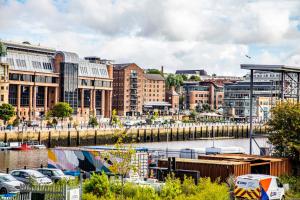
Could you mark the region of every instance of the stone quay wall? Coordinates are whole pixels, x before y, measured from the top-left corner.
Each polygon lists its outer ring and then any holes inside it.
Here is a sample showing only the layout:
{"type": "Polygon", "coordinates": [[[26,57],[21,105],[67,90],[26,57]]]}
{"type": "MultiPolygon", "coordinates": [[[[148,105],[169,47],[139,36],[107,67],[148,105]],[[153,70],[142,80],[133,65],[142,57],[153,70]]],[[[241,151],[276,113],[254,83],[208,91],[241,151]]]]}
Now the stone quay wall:
{"type": "MultiPolygon", "coordinates": [[[[48,147],[63,146],[67,147],[70,146],[80,146],[114,144],[117,140],[120,134],[125,134],[124,142],[128,143],[132,142],[139,143],[154,142],[175,141],[194,140],[216,138],[249,138],[249,125],[236,125],[230,126],[226,125],[216,126],[209,125],[211,126],[198,126],[176,127],[172,127],[164,128],[166,127],[136,128],[108,129],[89,129],[51,130],[17,131],[0,131],[0,141],[7,142],[39,141],[40,144],[44,144],[48,147]]],[[[260,136],[266,135],[268,131],[266,126],[254,126],[254,134],[260,136]]]]}

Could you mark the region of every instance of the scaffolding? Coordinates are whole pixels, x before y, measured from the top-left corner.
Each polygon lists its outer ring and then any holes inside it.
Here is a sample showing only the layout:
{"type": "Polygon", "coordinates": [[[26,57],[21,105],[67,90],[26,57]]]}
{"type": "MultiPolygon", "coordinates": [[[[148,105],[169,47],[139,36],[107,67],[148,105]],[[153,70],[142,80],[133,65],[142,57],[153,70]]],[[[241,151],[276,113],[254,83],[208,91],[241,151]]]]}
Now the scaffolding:
{"type": "MultiPolygon", "coordinates": [[[[287,99],[297,100],[298,103],[300,99],[299,96],[300,92],[299,88],[300,76],[300,67],[287,66],[283,65],[268,65],[246,64],[241,64],[241,69],[251,70],[250,71],[250,122],[249,120],[250,126],[250,148],[249,153],[252,154],[252,142],[254,138],[253,137],[253,97],[254,99],[253,92],[253,82],[254,73],[259,71],[262,72],[267,72],[280,73],[280,78],[277,85],[279,86],[279,94],[277,95],[277,99],[282,100],[280,101],[287,99]]],[[[273,98],[272,96],[272,100],[273,102],[273,98]]]]}

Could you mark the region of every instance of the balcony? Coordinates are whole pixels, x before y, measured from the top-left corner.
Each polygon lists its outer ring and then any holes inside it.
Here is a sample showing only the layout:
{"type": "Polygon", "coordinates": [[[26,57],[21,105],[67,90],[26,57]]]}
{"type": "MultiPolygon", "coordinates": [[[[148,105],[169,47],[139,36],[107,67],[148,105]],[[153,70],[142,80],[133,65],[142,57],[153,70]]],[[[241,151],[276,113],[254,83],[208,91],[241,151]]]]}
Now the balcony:
{"type": "Polygon", "coordinates": [[[136,79],[137,77],[137,73],[131,73],[130,76],[131,79],[136,79]]]}

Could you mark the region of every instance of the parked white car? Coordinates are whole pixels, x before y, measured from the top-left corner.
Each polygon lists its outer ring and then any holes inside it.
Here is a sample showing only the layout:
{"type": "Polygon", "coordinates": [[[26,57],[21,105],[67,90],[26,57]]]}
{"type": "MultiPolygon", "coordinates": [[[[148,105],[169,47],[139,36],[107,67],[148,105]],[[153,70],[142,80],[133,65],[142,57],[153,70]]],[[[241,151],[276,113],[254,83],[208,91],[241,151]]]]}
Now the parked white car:
{"type": "Polygon", "coordinates": [[[10,174],[16,178],[18,180],[26,184],[29,184],[31,180],[36,182],[38,184],[43,185],[47,185],[52,184],[52,183],[51,179],[50,179],[41,173],[35,170],[28,169],[24,169],[22,170],[12,170],[10,174]]]}
{"type": "Polygon", "coordinates": [[[23,185],[25,185],[20,181],[19,181],[9,174],[1,173],[0,174],[0,194],[14,193],[18,193],[20,191],[20,187],[23,185]]]}
{"type": "Polygon", "coordinates": [[[264,199],[273,200],[284,200],[285,198],[285,193],[283,185],[280,181],[278,177],[267,175],[253,174],[249,174],[247,175],[243,175],[238,177],[235,181],[235,185],[234,194],[236,199],[257,199],[266,200],[264,199]]]}

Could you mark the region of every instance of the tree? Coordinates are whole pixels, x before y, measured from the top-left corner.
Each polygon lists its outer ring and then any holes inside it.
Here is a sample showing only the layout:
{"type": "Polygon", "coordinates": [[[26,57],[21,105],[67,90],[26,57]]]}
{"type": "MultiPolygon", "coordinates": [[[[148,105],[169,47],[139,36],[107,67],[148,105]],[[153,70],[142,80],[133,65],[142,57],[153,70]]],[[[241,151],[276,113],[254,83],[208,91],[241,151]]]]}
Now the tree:
{"type": "Polygon", "coordinates": [[[3,103],[0,107],[0,119],[4,121],[5,126],[7,122],[8,121],[15,115],[15,111],[14,107],[10,104],[3,103]]]}
{"type": "Polygon", "coordinates": [[[183,80],[183,81],[187,81],[188,79],[188,78],[185,74],[181,74],[181,76],[183,80]]]}
{"type": "Polygon", "coordinates": [[[123,142],[123,137],[125,137],[125,134],[122,134],[118,139],[115,145],[114,144],[114,149],[110,151],[105,155],[107,159],[108,162],[109,160],[112,164],[109,167],[110,171],[115,174],[120,176],[121,178],[121,194],[123,198],[125,180],[124,179],[129,173],[130,172],[134,172],[137,170],[135,162],[133,162],[133,157],[135,156],[136,152],[132,145],[125,145],[123,142]]]}
{"type": "Polygon", "coordinates": [[[271,117],[268,123],[269,128],[270,132],[269,136],[269,140],[274,147],[275,155],[282,157],[288,157],[294,160],[299,161],[300,144],[300,103],[284,102],[279,102],[275,107],[271,109],[271,117]]]}
{"type": "Polygon", "coordinates": [[[65,102],[60,102],[56,104],[55,104],[52,109],[51,112],[50,111],[52,117],[55,117],[61,119],[62,121],[66,118],[67,118],[71,116],[73,112],[73,110],[69,104],[65,102]]]}
{"type": "Polygon", "coordinates": [[[117,112],[116,109],[113,109],[112,112],[111,121],[111,125],[117,126],[115,125],[121,126],[121,122],[118,115],[117,116],[117,112]]]}
{"type": "Polygon", "coordinates": [[[94,126],[98,126],[98,122],[96,117],[92,116],[90,116],[88,124],[91,126],[96,127],[94,126]]]}
{"type": "Polygon", "coordinates": [[[172,85],[173,86],[176,88],[182,85],[183,83],[183,77],[180,75],[170,74],[167,76],[166,83],[166,84],[169,89],[172,85]]]}
{"type": "Polygon", "coordinates": [[[146,72],[148,74],[161,74],[161,71],[157,69],[147,69],[146,72]]]}
{"type": "Polygon", "coordinates": [[[194,75],[192,75],[189,80],[192,81],[201,81],[201,80],[200,76],[194,75]]]}

